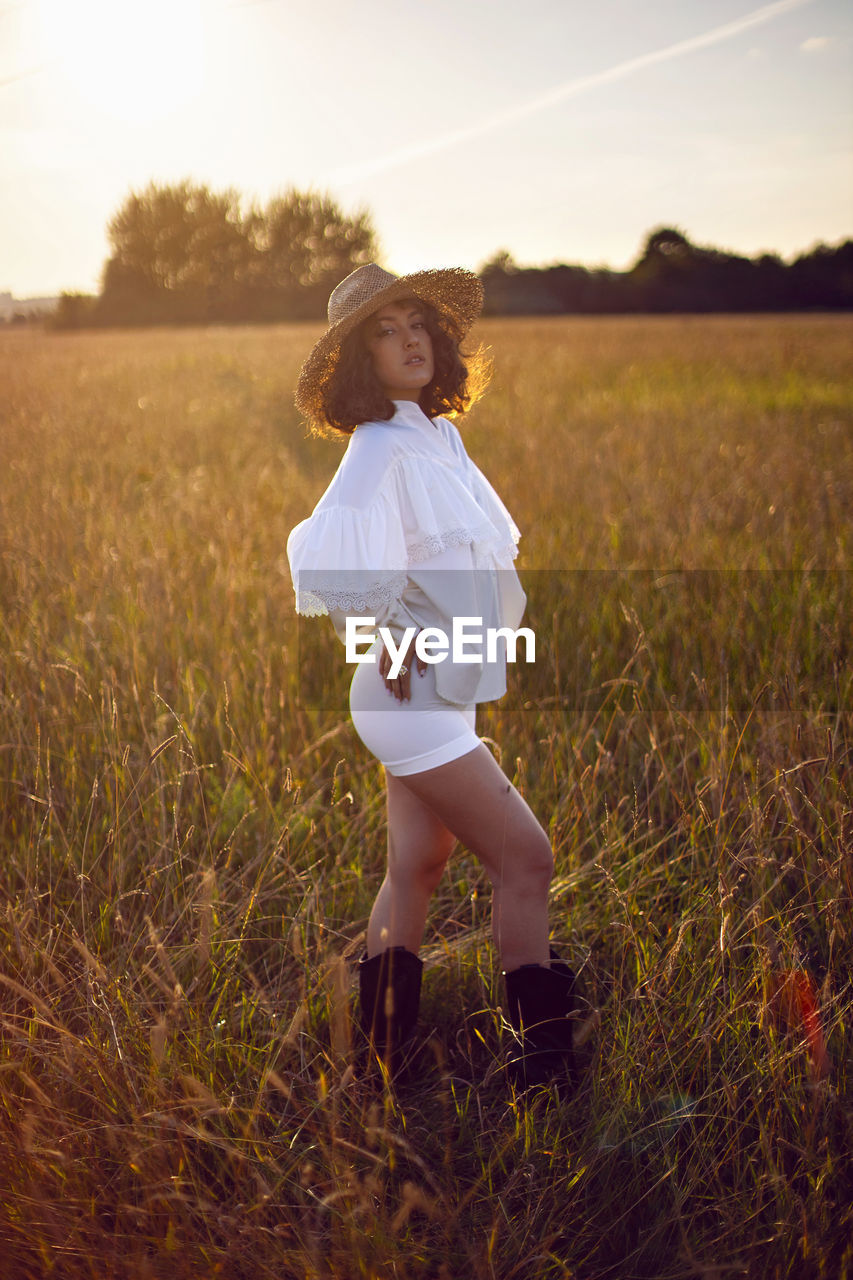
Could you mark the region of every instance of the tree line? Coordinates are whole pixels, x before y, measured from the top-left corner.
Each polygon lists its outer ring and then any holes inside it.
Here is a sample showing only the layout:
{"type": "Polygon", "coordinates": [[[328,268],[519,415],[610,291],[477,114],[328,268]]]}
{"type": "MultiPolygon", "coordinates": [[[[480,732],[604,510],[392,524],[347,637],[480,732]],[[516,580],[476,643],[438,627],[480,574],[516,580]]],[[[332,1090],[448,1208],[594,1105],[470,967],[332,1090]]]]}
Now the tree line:
{"type": "Polygon", "coordinates": [[[787,264],[778,255],[763,254],[753,259],[694,244],[675,228],[659,228],[649,233],[636,263],[626,272],[561,265],[539,268],[519,268],[506,252],[499,254],[480,271],[485,287],[485,314],[604,314],[642,312],[726,312],[846,309],[853,307],[853,239],[832,248],[822,244],[787,264]]]}
{"type": "MultiPolygon", "coordinates": [[[[140,192],[131,192],[108,225],[109,252],[98,295],[63,293],[52,323],[59,328],[224,322],[239,323],[323,318],[330,289],[354,268],[380,256],[376,234],[366,209],[347,216],[329,195],[288,190],[262,206],[246,204],[234,189],[219,192],[185,180],[176,184],[151,184],[140,192]]],[[[821,245],[789,264],[768,253],[752,259],[693,244],[676,228],[659,228],[649,233],[636,263],[625,272],[566,264],[521,268],[503,251],[482,267],[486,315],[657,312],[758,311],[850,308],[853,304],[853,240],[832,248],[821,245]]]]}

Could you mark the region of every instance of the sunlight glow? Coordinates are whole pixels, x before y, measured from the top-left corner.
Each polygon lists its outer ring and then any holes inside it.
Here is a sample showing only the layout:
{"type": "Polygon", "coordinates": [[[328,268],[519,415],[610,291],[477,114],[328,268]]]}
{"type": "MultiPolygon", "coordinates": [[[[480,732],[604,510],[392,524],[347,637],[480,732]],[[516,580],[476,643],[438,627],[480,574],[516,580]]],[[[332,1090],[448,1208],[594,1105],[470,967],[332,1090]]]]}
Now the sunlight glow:
{"type": "Polygon", "coordinates": [[[122,122],[139,125],[163,119],[194,99],[202,89],[204,65],[202,0],[75,0],[39,0],[40,37],[44,53],[59,76],[75,93],[106,114],[122,122]]]}

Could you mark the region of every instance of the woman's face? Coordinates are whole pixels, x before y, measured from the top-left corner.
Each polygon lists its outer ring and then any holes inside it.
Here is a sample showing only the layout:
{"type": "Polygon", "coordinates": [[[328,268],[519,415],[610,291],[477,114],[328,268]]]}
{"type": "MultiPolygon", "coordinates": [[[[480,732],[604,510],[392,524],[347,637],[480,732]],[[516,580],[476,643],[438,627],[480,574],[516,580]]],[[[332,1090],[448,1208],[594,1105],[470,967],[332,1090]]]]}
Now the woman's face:
{"type": "Polygon", "coordinates": [[[419,300],[413,298],[387,304],[366,322],[365,338],[375,374],[389,399],[417,401],[422,389],[430,383],[434,374],[434,359],[432,342],[419,300]]]}

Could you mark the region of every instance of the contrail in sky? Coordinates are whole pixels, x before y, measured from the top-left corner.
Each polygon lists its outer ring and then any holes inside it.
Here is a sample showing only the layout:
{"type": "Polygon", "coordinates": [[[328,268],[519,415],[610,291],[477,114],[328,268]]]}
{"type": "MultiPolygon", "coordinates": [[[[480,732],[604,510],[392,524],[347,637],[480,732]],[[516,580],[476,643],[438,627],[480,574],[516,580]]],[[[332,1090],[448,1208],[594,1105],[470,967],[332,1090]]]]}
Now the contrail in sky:
{"type": "Polygon", "coordinates": [[[327,175],[325,181],[338,185],[351,183],[486,135],[507,124],[511,124],[594,88],[619,80],[641,69],[664,62],[732,38],[753,27],[761,25],[789,11],[807,4],[812,0],[777,0],[735,20],[658,50],[626,60],[611,68],[561,84],[541,95],[497,113],[477,123],[401,149],[376,159],[338,169],[327,175]]]}

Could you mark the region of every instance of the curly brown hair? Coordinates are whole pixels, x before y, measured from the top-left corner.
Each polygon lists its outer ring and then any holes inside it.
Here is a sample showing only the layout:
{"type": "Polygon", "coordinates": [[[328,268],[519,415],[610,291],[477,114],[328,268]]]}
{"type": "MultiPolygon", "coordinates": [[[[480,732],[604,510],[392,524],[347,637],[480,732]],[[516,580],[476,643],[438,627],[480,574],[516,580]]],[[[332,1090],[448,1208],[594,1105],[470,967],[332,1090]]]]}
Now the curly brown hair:
{"type": "MultiPolygon", "coordinates": [[[[324,420],[332,430],[348,435],[361,423],[368,421],[387,421],[393,417],[395,408],[375,374],[366,339],[372,321],[372,316],[344,339],[335,368],[321,392],[324,420]]],[[[469,408],[484,391],[489,379],[490,367],[482,348],[463,356],[450,320],[429,303],[418,299],[426,327],[432,341],[434,364],[434,376],[421,392],[417,403],[428,417],[455,416],[469,408]]]]}

